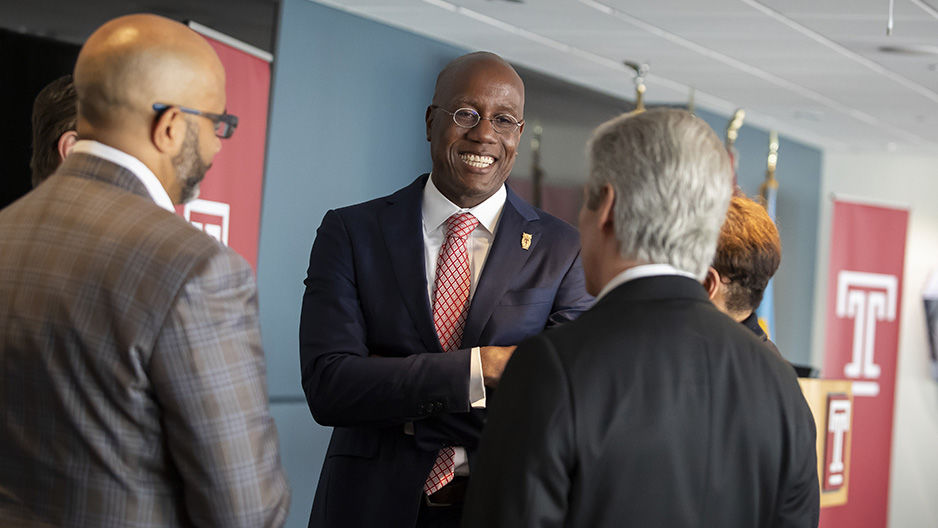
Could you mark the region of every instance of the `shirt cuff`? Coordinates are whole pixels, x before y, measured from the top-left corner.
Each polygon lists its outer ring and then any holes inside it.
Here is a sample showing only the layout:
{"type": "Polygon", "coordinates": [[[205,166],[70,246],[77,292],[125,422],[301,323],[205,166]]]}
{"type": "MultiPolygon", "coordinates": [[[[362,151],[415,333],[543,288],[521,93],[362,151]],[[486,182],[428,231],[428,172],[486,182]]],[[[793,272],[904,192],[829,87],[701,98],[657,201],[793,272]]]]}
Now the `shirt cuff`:
{"type": "Polygon", "coordinates": [[[470,370],[469,399],[472,408],[481,409],[486,408],[486,396],[482,372],[481,355],[480,347],[474,347],[471,349],[470,370]]]}
{"type": "Polygon", "coordinates": [[[454,447],[454,455],[453,459],[454,465],[454,474],[457,476],[469,476],[470,472],[469,470],[468,457],[465,447],[454,447]]]}

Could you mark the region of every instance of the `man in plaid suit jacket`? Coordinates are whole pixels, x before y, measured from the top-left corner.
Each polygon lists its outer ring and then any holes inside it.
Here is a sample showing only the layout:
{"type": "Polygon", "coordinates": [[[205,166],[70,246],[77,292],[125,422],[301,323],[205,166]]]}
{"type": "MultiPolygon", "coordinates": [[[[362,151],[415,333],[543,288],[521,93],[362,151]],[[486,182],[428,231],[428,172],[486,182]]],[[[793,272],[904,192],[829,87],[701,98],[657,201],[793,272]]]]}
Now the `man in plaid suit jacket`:
{"type": "Polygon", "coordinates": [[[75,80],[79,103],[79,142],[60,168],[36,190],[0,212],[0,526],[251,526],[281,526],[288,510],[289,491],[279,458],[277,434],[269,412],[253,272],[243,259],[173,214],[173,205],[193,196],[211,161],[236,122],[225,113],[224,68],[206,41],[181,24],[152,15],[134,15],[107,22],[88,39],[76,63],[75,80]]]}

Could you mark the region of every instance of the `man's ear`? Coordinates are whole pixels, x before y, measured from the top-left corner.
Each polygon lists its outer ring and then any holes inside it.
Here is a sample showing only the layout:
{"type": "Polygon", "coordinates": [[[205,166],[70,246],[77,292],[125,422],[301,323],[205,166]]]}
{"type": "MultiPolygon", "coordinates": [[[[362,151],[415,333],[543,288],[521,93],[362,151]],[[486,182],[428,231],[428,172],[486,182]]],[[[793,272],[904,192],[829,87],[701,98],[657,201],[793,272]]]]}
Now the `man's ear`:
{"type": "Polygon", "coordinates": [[[57,150],[61,160],[64,160],[71,151],[78,139],[77,136],[77,131],[73,130],[68,130],[61,135],[57,143],[57,150]]]}
{"type": "Polygon", "coordinates": [[[702,283],[711,301],[713,301],[717,294],[721,281],[720,276],[716,269],[711,266],[708,269],[702,283]]]}
{"type": "Polygon", "coordinates": [[[184,143],[186,132],[186,121],[181,111],[176,107],[170,107],[160,113],[154,122],[151,131],[151,141],[154,146],[159,152],[169,154],[176,155],[179,151],[184,143]]]}
{"type": "Polygon", "coordinates": [[[600,227],[603,231],[614,232],[615,226],[614,220],[615,202],[616,197],[614,188],[610,183],[605,183],[600,190],[600,197],[597,209],[597,217],[600,223],[600,227]]]}
{"type": "Polygon", "coordinates": [[[425,116],[426,130],[426,136],[428,143],[431,139],[432,115],[433,107],[428,105],[425,116]]]}

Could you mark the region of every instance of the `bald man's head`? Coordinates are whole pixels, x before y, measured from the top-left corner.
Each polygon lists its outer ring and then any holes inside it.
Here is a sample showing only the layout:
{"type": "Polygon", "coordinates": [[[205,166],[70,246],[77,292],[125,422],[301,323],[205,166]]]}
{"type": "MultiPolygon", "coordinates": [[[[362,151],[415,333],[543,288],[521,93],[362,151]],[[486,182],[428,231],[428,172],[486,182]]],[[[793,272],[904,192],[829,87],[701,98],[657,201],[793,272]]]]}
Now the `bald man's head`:
{"type": "Polygon", "coordinates": [[[500,56],[491,52],[479,51],[466,54],[456,58],[446,65],[437,76],[433,100],[434,104],[440,104],[440,97],[445,96],[452,87],[452,83],[459,83],[462,77],[469,75],[475,70],[485,71],[500,70],[514,81],[520,96],[522,107],[524,99],[524,85],[520,77],[511,65],[500,56]]]}
{"type": "Polygon", "coordinates": [[[78,96],[79,118],[94,127],[106,127],[124,119],[128,113],[152,113],[152,104],[157,102],[196,107],[204,104],[205,95],[224,98],[224,70],[215,52],[205,40],[189,28],[175,21],[154,15],[129,15],[109,21],[93,33],[82,48],[77,61],[74,76],[78,96]]]}
{"type": "Polygon", "coordinates": [[[225,112],[225,71],[216,53],[206,40],[184,25],[169,19],[153,15],[140,14],[121,17],[108,22],[94,32],[82,48],[76,64],[74,78],[78,98],[78,129],[80,137],[99,141],[136,157],[152,170],[176,204],[196,195],[199,183],[221,145],[214,132],[215,120],[204,115],[193,115],[192,109],[202,113],[221,114],[225,112]]]}

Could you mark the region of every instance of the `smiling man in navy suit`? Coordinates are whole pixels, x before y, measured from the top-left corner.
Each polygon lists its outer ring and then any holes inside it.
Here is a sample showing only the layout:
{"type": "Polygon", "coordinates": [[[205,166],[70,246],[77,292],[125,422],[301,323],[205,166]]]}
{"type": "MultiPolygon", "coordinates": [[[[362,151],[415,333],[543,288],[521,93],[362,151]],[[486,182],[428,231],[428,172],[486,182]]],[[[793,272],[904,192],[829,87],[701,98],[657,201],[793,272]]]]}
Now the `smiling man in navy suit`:
{"type": "Polygon", "coordinates": [[[578,316],[593,301],[585,290],[577,233],[573,227],[525,203],[505,185],[514,162],[523,127],[524,84],[510,65],[495,54],[479,52],[457,58],[440,73],[431,105],[425,113],[433,170],[392,195],[326,213],[312,248],[300,326],[300,348],[303,386],[315,421],[335,428],[322,469],[309,526],[458,526],[463,497],[485,416],[486,388],[490,397],[515,346],[521,339],[578,316]]]}

